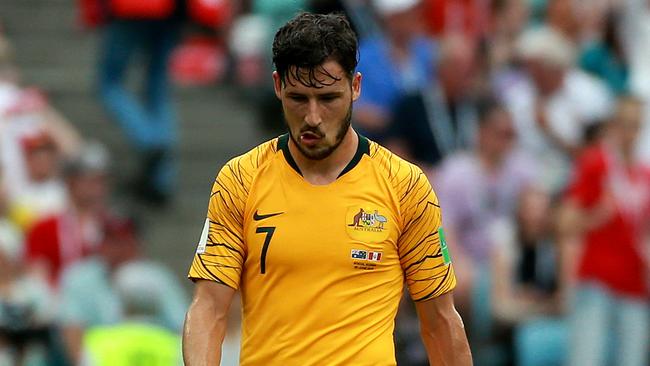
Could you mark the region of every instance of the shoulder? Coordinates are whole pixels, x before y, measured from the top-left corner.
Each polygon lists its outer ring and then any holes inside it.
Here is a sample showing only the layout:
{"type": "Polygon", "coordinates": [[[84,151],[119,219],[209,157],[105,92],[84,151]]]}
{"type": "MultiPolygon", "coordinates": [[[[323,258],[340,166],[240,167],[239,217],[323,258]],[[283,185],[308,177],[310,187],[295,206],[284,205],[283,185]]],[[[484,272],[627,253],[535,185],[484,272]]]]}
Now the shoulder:
{"type": "Polygon", "coordinates": [[[419,167],[398,156],[386,148],[373,141],[370,141],[369,154],[372,161],[375,165],[378,171],[391,185],[397,193],[404,193],[408,192],[415,187],[419,185],[426,185],[430,187],[427,176],[419,167]]]}
{"type": "Polygon", "coordinates": [[[259,170],[267,164],[268,164],[278,151],[278,138],[274,138],[257,146],[245,153],[229,160],[219,171],[217,179],[217,183],[223,185],[234,186],[238,185],[245,188],[249,186],[259,170]]]}

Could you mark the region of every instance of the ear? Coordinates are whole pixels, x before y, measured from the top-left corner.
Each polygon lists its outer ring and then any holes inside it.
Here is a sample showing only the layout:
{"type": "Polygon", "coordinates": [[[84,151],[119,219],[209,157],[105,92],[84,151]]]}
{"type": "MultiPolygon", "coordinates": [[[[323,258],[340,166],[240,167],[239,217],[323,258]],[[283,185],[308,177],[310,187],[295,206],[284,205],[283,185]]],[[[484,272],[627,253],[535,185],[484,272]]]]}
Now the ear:
{"type": "Polygon", "coordinates": [[[360,97],[361,91],[361,84],[362,76],[360,72],[358,72],[353,76],[352,85],[352,100],[355,101],[360,97]]]}
{"type": "Polygon", "coordinates": [[[281,98],[282,94],[282,81],[280,76],[278,72],[274,71],[272,75],[273,79],[274,89],[276,96],[279,99],[283,99],[281,98]]]}

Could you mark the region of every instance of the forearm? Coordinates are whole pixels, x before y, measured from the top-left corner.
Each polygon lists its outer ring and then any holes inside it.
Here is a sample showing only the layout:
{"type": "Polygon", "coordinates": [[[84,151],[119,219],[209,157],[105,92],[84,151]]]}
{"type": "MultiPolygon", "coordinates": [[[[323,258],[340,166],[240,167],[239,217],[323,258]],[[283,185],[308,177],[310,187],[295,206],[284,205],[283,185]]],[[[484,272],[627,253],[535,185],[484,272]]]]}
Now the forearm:
{"type": "Polygon", "coordinates": [[[454,310],[436,314],[420,312],[421,328],[421,336],[426,349],[430,365],[459,366],[472,366],[472,360],[471,353],[467,339],[463,322],[459,314],[454,310]]]}
{"type": "Polygon", "coordinates": [[[211,366],[220,364],[221,354],[221,347],[225,334],[227,321],[225,316],[215,316],[216,312],[213,307],[201,302],[195,301],[191,304],[186,316],[183,334],[183,358],[185,366],[202,366],[207,365],[211,366]]]}

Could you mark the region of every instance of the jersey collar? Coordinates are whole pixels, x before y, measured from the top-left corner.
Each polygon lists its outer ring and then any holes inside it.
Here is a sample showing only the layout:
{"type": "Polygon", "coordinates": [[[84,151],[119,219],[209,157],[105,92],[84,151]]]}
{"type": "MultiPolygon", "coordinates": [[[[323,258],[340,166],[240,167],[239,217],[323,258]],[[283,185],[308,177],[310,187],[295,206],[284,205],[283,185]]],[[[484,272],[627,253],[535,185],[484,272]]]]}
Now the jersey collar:
{"type": "MultiPolygon", "coordinates": [[[[348,164],[338,176],[337,179],[352,170],[360,161],[364,154],[370,155],[369,141],[367,138],[358,133],[357,132],[358,140],[358,145],[356,153],[348,164]]],[[[278,136],[277,149],[282,151],[283,155],[289,166],[302,176],[302,174],[291,154],[288,147],[289,133],[278,136]]]]}

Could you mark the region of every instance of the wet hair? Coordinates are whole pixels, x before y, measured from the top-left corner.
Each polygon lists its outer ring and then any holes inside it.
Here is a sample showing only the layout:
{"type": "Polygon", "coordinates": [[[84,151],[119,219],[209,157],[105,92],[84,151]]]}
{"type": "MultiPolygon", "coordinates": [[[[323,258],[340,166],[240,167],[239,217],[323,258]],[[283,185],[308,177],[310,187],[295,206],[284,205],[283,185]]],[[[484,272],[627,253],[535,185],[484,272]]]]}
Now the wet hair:
{"type": "Polygon", "coordinates": [[[341,14],[322,14],[300,13],[278,30],[273,41],[273,63],[283,83],[291,82],[288,75],[305,86],[319,88],[332,84],[341,78],[332,75],[323,68],[322,64],[330,60],[338,62],[351,81],[358,62],[358,42],[357,37],[345,16],[341,14]]]}

